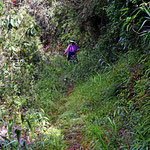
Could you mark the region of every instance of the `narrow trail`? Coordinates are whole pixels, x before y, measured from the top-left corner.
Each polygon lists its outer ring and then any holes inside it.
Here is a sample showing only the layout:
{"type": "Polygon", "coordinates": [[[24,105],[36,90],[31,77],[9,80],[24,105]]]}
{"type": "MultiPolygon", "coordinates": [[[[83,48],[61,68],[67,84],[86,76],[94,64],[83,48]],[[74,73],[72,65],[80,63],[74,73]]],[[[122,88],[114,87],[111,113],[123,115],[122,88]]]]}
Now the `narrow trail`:
{"type": "MultiPolygon", "coordinates": [[[[79,124],[77,125],[73,125],[70,127],[63,129],[64,131],[64,136],[65,142],[68,147],[68,148],[64,150],[88,150],[90,149],[82,144],[83,140],[83,135],[82,131],[84,127],[84,124],[79,124]]],[[[73,92],[74,88],[72,84],[67,84],[68,90],[67,88],[66,95],[68,98],[73,92]]]]}
{"type": "Polygon", "coordinates": [[[66,95],[68,97],[72,94],[74,89],[73,84],[67,84],[67,88],[66,95]]]}
{"type": "Polygon", "coordinates": [[[89,150],[87,149],[82,145],[82,141],[83,135],[81,129],[84,125],[80,124],[82,125],[77,125],[72,127],[71,129],[67,129],[65,133],[65,137],[66,143],[68,146],[69,147],[65,150],[89,150]]]}

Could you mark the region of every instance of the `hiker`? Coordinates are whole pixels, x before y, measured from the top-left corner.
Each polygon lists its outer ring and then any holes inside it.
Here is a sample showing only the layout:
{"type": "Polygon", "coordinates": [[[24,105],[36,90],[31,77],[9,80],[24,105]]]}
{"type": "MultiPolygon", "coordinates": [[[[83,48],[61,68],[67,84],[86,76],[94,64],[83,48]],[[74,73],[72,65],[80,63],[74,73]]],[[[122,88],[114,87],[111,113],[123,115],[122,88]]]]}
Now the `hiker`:
{"type": "Polygon", "coordinates": [[[72,58],[70,57],[75,57],[76,53],[79,49],[76,43],[72,40],[70,40],[70,43],[64,53],[65,55],[68,51],[68,56],[67,61],[68,61],[72,58]]]}

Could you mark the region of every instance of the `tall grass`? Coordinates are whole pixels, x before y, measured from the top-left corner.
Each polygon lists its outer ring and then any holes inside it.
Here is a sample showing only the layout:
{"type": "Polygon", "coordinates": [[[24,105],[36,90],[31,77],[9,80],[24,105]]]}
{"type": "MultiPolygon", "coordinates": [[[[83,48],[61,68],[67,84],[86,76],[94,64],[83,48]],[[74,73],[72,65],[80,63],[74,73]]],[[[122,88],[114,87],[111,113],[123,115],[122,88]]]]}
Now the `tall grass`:
{"type": "Polygon", "coordinates": [[[120,148],[127,149],[147,148],[149,144],[149,138],[146,133],[149,133],[148,116],[148,108],[149,104],[148,99],[148,95],[143,94],[148,91],[147,86],[149,84],[149,80],[143,73],[144,67],[148,68],[147,67],[148,59],[144,62],[140,60],[141,58],[134,51],[122,56],[116,63],[108,68],[106,72],[104,70],[90,77],[86,82],[84,81],[78,82],[72,93],[67,98],[63,97],[58,103],[58,111],[60,115],[58,121],[57,119],[57,124],[61,123],[65,125],[66,124],[75,124],[74,120],[78,122],[86,124],[86,126],[84,130],[85,134],[86,143],[90,143],[91,149],[116,149],[120,148]],[[137,95],[130,98],[130,94],[132,94],[129,89],[132,82],[133,90],[137,95]],[[137,76],[143,76],[143,79],[139,77],[137,76]],[[143,119],[142,115],[143,113],[145,117],[143,119]],[[142,106],[141,110],[139,106],[142,106]],[[146,107],[146,110],[142,109],[146,107]]]}

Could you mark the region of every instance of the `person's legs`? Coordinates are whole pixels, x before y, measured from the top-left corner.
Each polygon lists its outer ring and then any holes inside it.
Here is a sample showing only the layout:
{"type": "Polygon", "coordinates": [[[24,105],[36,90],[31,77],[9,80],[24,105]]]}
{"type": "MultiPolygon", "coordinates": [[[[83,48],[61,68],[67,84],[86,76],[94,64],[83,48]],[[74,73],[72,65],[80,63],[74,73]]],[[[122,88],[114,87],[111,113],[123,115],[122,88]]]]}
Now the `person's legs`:
{"type": "Polygon", "coordinates": [[[67,60],[69,61],[71,58],[71,57],[75,57],[76,53],[74,52],[70,52],[69,51],[67,60]]]}
{"type": "Polygon", "coordinates": [[[67,60],[68,62],[71,58],[71,52],[68,52],[68,56],[67,60]]]}

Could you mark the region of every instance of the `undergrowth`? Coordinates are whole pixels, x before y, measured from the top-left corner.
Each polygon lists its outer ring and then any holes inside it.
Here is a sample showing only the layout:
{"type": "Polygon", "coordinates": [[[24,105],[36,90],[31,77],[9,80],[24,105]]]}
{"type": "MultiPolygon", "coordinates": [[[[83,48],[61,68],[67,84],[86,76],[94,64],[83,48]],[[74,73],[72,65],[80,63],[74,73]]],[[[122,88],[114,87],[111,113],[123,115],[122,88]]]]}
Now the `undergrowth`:
{"type": "Polygon", "coordinates": [[[149,119],[148,115],[149,111],[149,77],[149,61],[148,57],[144,55],[140,58],[138,54],[133,51],[128,54],[123,55],[119,61],[107,70],[107,72],[100,72],[89,78],[86,82],[78,83],[73,92],[67,97],[62,98],[59,102],[59,107],[57,112],[59,116],[56,124],[63,128],[64,126],[68,126],[78,124],[86,124],[85,128],[82,130],[85,136],[84,144],[88,144],[92,150],[93,149],[149,149],[149,139],[150,141],[149,132],[149,119]]]}
{"type": "Polygon", "coordinates": [[[149,3],[133,1],[133,0],[126,2],[113,0],[100,2],[96,0],[92,2],[88,1],[82,0],[77,7],[73,2],[55,2],[57,1],[33,3],[23,1],[20,7],[17,0],[9,4],[0,2],[0,15],[1,19],[0,23],[1,31],[0,46],[1,61],[0,84],[1,88],[0,95],[1,102],[0,121],[1,124],[0,149],[66,149],[68,146],[65,137],[65,132],[76,126],[83,132],[82,145],[88,145],[89,149],[132,149],[130,150],[141,149],[146,150],[150,149],[150,127],[149,108],[150,104],[149,100],[150,96],[150,83],[149,79],[150,75],[149,46],[149,30],[146,24],[149,24],[149,3]],[[73,39],[79,43],[80,49],[77,62],[67,62],[64,57],[55,53],[60,53],[64,48],[62,41],[66,43],[69,39],[73,39]],[[31,10],[36,9],[45,10],[42,8],[48,8],[42,13],[36,13],[31,10]],[[50,12],[53,13],[47,21],[50,12]],[[51,49],[57,50],[51,54],[51,49]]]}

